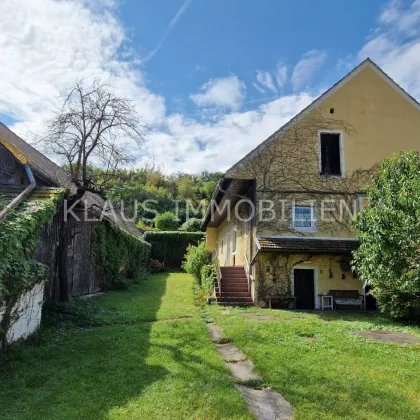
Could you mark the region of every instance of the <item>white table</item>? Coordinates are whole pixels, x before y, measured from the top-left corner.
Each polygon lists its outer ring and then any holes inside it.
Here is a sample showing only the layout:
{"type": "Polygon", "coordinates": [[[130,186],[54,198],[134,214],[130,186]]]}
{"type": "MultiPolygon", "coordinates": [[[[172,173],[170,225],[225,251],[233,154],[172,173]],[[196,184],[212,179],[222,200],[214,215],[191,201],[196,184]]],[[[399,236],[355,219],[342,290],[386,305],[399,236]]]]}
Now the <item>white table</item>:
{"type": "Polygon", "coordinates": [[[333,296],[331,295],[320,295],[321,304],[321,308],[324,312],[325,309],[327,309],[333,310],[333,296]]]}

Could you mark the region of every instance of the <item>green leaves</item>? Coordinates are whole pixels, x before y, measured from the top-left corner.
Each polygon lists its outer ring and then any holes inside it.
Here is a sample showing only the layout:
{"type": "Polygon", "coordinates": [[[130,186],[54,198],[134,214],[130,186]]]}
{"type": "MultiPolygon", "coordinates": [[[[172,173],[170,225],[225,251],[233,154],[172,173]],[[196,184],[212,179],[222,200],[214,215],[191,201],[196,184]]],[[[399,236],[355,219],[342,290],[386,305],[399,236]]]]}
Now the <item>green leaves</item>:
{"type": "Polygon", "coordinates": [[[146,241],[152,244],[151,258],[152,258],[164,263],[167,268],[180,268],[183,259],[188,246],[197,244],[204,239],[204,234],[200,232],[194,232],[172,231],[168,232],[162,231],[150,231],[145,233],[144,238],[146,241]]]}
{"type": "Polygon", "coordinates": [[[95,245],[93,249],[94,255],[94,268],[97,275],[101,278],[103,286],[107,288],[115,288],[121,286],[125,287],[135,280],[139,280],[141,271],[147,272],[148,263],[151,249],[151,245],[141,238],[136,237],[112,224],[106,222],[94,224],[94,237],[95,245]]]}
{"type": "Polygon", "coordinates": [[[211,260],[211,255],[208,249],[206,242],[202,241],[196,246],[188,245],[187,251],[185,255],[185,260],[182,265],[186,272],[194,276],[195,280],[201,281],[202,270],[203,266],[210,264],[211,260]]]}
{"type": "Polygon", "coordinates": [[[65,193],[63,189],[60,193],[47,200],[31,201],[26,201],[17,209],[11,212],[0,226],[0,306],[6,297],[18,297],[23,293],[29,290],[36,284],[44,280],[46,267],[33,259],[35,248],[39,238],[41,228],[51,221],[56,212],[57,204],[63,200],[65,193]]]}
{"type": "Polygon", "coordinates": [[[367,192],[369,203],[357,216],[353,225],[359,232],[360,248],[355,254],[355,265],[362,276],[374,289],[373,293],[378,300],[382,310],[392,317],[420,317],[420,153],[412,151],[398,154],[382,163],[378,172],[373,178],[372,185],[368,187],[367,192]]]}

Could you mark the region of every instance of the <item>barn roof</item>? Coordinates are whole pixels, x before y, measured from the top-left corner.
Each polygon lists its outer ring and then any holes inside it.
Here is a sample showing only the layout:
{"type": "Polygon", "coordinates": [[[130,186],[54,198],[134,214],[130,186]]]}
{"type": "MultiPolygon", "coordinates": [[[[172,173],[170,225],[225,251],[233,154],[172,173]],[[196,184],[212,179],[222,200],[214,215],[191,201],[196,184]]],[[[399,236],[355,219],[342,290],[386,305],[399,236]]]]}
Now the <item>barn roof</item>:
{"type": "Polygon", "coordinates": [[[23,164],[29,164],[34,174],[41,178],[46,180],[54,186],[69,188],[76,191],[76,187],[72,182],[69,174],[59,166],[45,156],[29,144],[22,139],[2,123],[0,123],[0,142],[23,164]]]}

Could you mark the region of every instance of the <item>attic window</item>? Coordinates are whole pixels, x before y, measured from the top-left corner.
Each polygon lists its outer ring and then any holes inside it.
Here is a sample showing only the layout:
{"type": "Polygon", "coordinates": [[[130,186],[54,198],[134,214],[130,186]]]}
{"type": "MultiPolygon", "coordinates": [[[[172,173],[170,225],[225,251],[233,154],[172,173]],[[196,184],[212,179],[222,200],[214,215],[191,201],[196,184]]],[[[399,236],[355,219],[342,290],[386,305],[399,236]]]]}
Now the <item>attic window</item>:
{"type": "Polygon", "coordinates": [[[342,168],[341,149],[342,151],[341,142],[341,133],[320,133],[320,176],[335,176],[342,177],[342,168]]]}

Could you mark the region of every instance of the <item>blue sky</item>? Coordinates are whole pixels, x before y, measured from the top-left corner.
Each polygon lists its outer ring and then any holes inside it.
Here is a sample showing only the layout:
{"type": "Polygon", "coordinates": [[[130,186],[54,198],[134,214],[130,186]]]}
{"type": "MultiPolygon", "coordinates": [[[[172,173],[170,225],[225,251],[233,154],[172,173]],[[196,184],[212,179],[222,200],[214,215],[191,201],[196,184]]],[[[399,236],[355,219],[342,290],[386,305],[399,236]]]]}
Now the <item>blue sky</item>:
{"type": "MultiPolygon", "coordinates": [[[[169,99],[168,108],[174,111],[195,112],[188,95],[210,79],[235,74],[248,85],[252,86],[258,70],[275,73],[280,62],[290,68],[298,63],[304,53],[314,50],[326,52],[325,67],[312,75],[306,86],[315,91],[321,86],[328,86],[342,76],[343,70],[337,67],[337,61],[351,55],[360,48],[385,3],[378,0],[345,2],[328,0],[317,2],[308,0],[288,1],[264,0],[260,1],[218,0],[167,1],[163,0],[149,1],[128,0],[120,7],[120,17],[132,34],[133,46],[146,56],[158,46],[170,22],[185,3],[186,8],[161,47],[145,65],[148,79],[154,90],[169,99]]],[[[248,91],[247,100],[256,101],[265,98],[294,92],[290,80],[275,92],[266,89],[265,94],[255,88],[248,91]]],[[[255,103],[249,103],[246,108],[253,108],[255,103]]]]}
{"type": "Polygon", "coordinates": [[[144,145],[141,149],[132,143],[127,146],[139,165],[154,163],[168,173],[179,171],[190,172],[225,170],[281,126],[365,58],[369,56],[412,95],[420,100],[420,0],[354,0],[350,2],[326,0],[320,1],[238,0],[1,0],[0,5],[0,52],[2,59],[0,70],[0,119],[28,141],[32,141],[44,132],[46,119],[75,80],[112,79],[117,93],[132,99],[145,124],[150,128],[144,145]]]}

